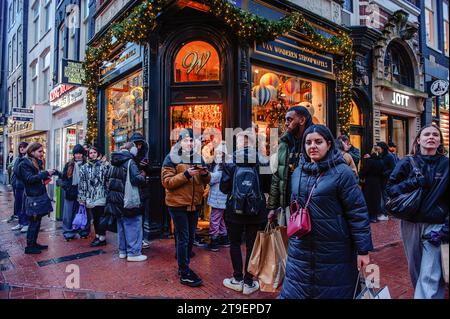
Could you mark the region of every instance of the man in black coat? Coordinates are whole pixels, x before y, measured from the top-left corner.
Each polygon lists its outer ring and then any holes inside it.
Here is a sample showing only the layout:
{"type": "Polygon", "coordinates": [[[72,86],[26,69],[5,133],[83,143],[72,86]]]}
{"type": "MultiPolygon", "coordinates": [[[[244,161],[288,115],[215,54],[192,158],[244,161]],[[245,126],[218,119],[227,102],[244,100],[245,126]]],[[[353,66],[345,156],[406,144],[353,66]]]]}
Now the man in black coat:
{"type": "MultiPolygon", "coordinates": [[[[138,132],[134,132],[130,139],[130,142],[134,143],[138,150],[138,152],[134,159],[140,170],[140,171],[145,173],[145,176],[150,176],[151,170],[149,163],[148,155],[149,147],[143,135],[138,132]]],[[[151,193],[150,184],[146,183],[144,186],[140,187],[140,191],[141,199],[143,203],[144,210],[143,227],[146,219],[151,223],[150,218],[150,205],[151,193]]],[[[150,242],[146,239],[144,239],[142,248],[145,249],[150,247],[150,242]]]]}

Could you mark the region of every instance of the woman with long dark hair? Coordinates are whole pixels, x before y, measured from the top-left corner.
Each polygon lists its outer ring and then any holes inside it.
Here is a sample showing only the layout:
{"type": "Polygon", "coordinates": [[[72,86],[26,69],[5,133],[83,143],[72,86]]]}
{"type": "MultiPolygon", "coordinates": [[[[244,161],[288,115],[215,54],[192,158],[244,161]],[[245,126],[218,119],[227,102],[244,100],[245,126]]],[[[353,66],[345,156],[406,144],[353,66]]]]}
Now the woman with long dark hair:
{"type": "Polygon", "coordinates": [[[370,263],[369,251],[373,250],[368,212],[362,193],[358,186],[354,174],[343,158],[340,152],[335,148],[334,137],[328,128],[322,125],[313,125],[305,131],[302,146],[302,155],[299,164],[292,177],[291,185],[292,193],[291,199],[296,199],[301,207],[305,207],[308,197],[310,197],[308,209],[310,213],[312,228],[310,232],[300,238],[294,235],[290,237],[286,270],[286,276],[280,296],[281,299],[330,299],[334,298],[343,299],[353,299],[359,271],[370,263]]]}
{"type": "Polygon", "coordinates": [[[440,243],[448,240],[448,219],[449,213],[448,192],[449,170],[449,159],[444,155],[443,136],[441,130],[435,124],[425,126],[421,129],[415,139],[411,153],[412,159],[407,156],[398,163],[390,177],[387,188],[388,196],[393,197],[410,192],[418,188],[422,188],[421,204],[420,209],[406,220],[401,220],[401,232],[411,278],[415,290],[414,299],[444,299],[445,284],[442,277],[440,243]],[[422,177],[417,178],[413,171],[412,160],[421,172],[422,177]]]}
{"type": "Polygon", "coordinates": [[[45,171],[43,167],[44,148],[40,143],[32,143],[27,148],[27,156],[19,165],[17,178],[21,180],[24,184],[26,196],[27,196],[25,206],[26,213],[29,219],[29,226],[27,234],[27,246],[25,249],[25,254],[40,254],[42,250],[47,249],[49,246],[37,244],[37,240],[40,228],[42,217],[48,214],[52,211],[51,201],[47,193],[46,187],[44,182],[50,178],[56,171],[52,169],[45,171]]]}

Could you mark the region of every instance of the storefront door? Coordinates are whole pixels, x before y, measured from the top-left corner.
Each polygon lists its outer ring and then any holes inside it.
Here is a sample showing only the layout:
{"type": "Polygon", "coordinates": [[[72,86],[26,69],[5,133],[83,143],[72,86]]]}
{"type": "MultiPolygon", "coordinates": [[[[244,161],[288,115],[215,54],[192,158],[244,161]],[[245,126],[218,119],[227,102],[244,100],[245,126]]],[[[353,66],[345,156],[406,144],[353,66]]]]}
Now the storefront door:
{"type": "Polygon", "coordinates": [[[408,132],[409,131],[407,119],[390,115],[381,114],[380,121],[381,119],[381,132],[380,136],[382,141],[387,143],[390,142],[394,142],[397,146],[397,152],[400,158],[401,158],[408,154],[409,150],[408,147],[409,143],[409,139],[408,132]]]}

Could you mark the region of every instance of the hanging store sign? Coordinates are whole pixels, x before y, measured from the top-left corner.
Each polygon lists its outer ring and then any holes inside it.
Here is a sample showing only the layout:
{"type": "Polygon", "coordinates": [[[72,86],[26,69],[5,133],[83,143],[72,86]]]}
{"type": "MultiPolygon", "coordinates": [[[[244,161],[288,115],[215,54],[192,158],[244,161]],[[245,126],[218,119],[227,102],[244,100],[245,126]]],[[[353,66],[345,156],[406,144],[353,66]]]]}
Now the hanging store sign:
{"type": "Polygon", "coordinates": [[[22,108],[13,108],[12,111],[12,119],[13,121],[22,122],[33,122],[34,118],[34,112],[32,109],[22,108]]]}
{"type": "Polygon", "coordinates": [[[333,59],[329,57],[317,54],[311,51],[302,49],[289,42],[282,41],[277,39],[277,40],[270,42],[255,45],[255,52],[287,62],[317,70],[328,73],[333,73],[333,59]]]}
{"type": "Polygon", "coordinates": [[[446,94],[448,90],[449,84],[449,82],[444,80],[437,80],[433,82],[432,82],[430,86],[430,91],[431,95],[436,96],[441,96],[446,94]]]}
{"type": "Polygon", "coordinates": [[[78,61],[63,59],[62,62],[62,83],[65,84],[69,84],[78,86],[82,86],[84,82],[85,78],[85,71],[83,67],[83,63],[78,61]]]}

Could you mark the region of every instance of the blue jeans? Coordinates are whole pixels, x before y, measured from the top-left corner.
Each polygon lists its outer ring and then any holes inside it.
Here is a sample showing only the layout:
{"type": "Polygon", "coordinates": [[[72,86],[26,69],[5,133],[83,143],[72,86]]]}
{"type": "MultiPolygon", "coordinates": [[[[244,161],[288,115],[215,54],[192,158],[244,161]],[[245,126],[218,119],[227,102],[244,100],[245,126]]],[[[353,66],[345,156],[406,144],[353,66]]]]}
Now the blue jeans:
{"type": "Polygon", "coordinates": [[[24,188],[15,188],[14,197],[14,214],[18,216],[19,220],[19,224],[23,226],[27,226],[29,224],[28,217],[25,212],[25,205],[26,197],[24,188]]]}
{"type": "Polygon", "coordinates": [[[441,253],[440,246],[436,247],[426,240],[421,239],[423,235],[427,234],[431,231],[439,231],[443,225],[435,224],[413,223],[401,220],[401,235],[403,242],[409,270],[413,286],[415,287],[414,299],[444,299],[445,289],[445,285],[442,274],[441,257],[441,253]]]}
{"type": "Polygon", "coordinates": [[[122,217],[117,219],[118,231],[118,238],[119,254],[125,254],[130,257],[139,256],[141,255],[143,235],[142,220],[142,215],[132,217],[122,217]]]}
{"type": "Polygon", "coordinates": [[[183,210],[174,210],[169,208],[169,213],[173,221],[176,240],[176,252],[179,271],[182,275],[187,274],[189,270],[190,256],[190,251],[193,245],[195,234],[196,229],[198,221],[199,211],[194,212],[190,212],[183,210]]]}

